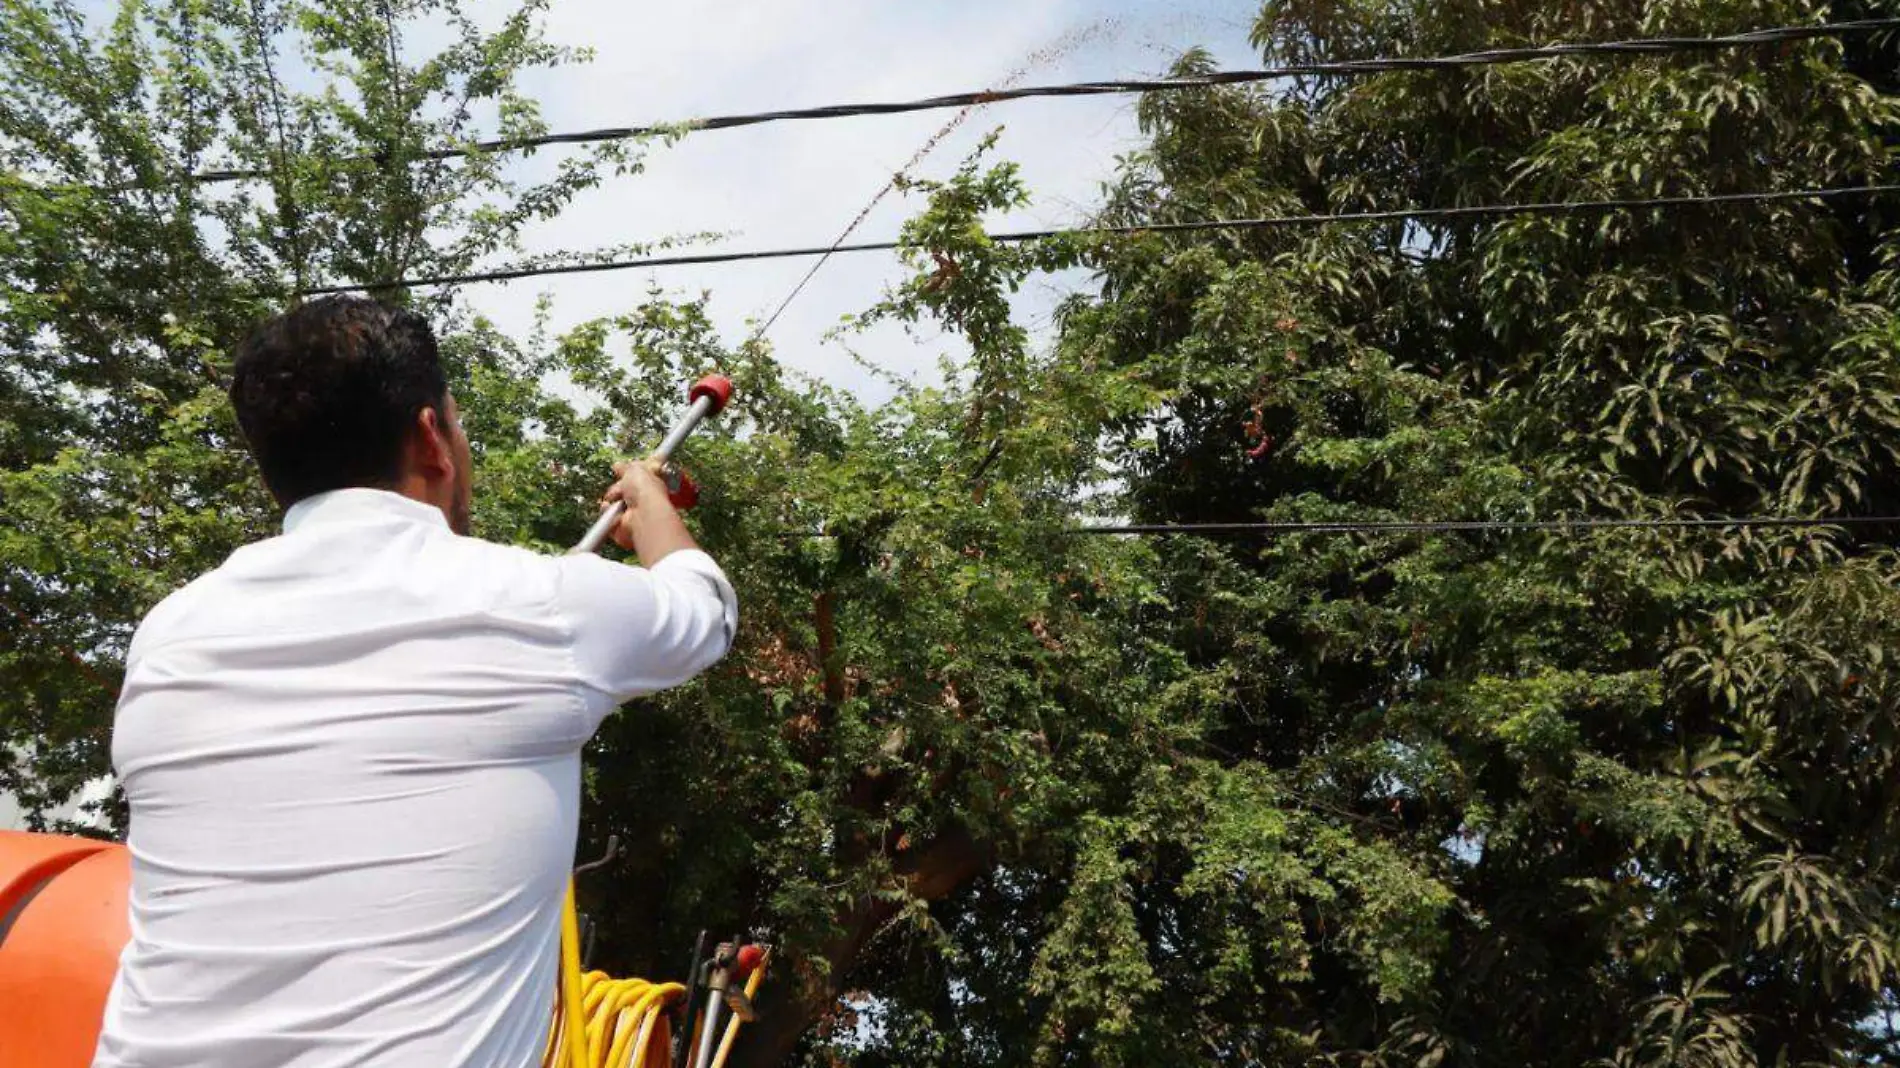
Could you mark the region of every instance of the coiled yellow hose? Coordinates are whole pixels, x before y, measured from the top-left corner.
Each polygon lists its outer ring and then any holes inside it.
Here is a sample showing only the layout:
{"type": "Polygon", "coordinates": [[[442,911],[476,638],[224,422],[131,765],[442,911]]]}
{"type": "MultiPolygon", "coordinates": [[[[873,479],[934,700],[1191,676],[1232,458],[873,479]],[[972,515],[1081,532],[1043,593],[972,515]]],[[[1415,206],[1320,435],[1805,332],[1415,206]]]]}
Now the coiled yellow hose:
{"type": "Polygon", "coordinates": [[[663,1068],[669,1050],[664,1010],[685,997],[686,989],[681,983],[653,984],[641,979],[613,979],[599,971],[581,972],[579,927],[573,890],[571,884],[562,909],[560,1002],[551,1025],[547,1051],[542,1064],[548,1068],[663,1068]],[[659,1050],[656,1058],[648,1059],[652,1050],[659,1050]],[[581,1021],[580,1026],[569,1026],[569,1021],[581,1021]]]}

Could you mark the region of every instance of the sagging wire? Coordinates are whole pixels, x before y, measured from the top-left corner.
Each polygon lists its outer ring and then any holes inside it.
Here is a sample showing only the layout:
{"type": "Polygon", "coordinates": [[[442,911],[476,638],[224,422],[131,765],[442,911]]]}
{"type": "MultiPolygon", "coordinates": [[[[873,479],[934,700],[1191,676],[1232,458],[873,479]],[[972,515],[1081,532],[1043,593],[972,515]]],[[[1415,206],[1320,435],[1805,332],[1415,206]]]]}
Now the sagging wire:
{"type": "MultiPolygon", "coordinates": [[[[947,138],[966,122],[983,104],[972,103],[963,107],[932,135],[879,189],[840,233],[753,334],[753,341],[761,340],[836,252],[850,237],[883,199],[907,180],[910,172],[916,168],[947,138]]],[[[1031,69],[1060,56],[1106,30],[1113,23],[1107,19],[1098,19],[1077,30],[1072,31],[1025,57],[1023,63],[1003,78],[993,92],[1006,90],[1026,77],[1031,69]]]]}
{"type": "MultiPolygon", "coordinates": [[[[1740,517],[1665,517],[1624,519],[1597,517],[1539,520],[1288,521],[1078,525],[1060,532],[1070,536],[1230,536],[1265,535],[1568,531],[1700,529],[1783,529],[1884,526],[1900,527],[1900,516],[1836,516],[1830,517],[1744,516],[1740,517]]],[[[838,537],[836,531],[784,531],[780,536],[790,539],[838,537]]]]}
{"type": "MultiPolygon", "coordinates": [[[[848,104],[714,116],[680,121],[489,140],[427,150],[416,155],[417,160],[441,160],[562,145],[574,145],[752,126],[786,121],[821,120],[939,110],[1027,99],[1181,91],[1311,77],[1356,76],[1393,72],[1467,68],[1578,57],[1686,53],[1753,47],[1900,29],[1900,16],[1808,25],[1781,26],[1733,34],[1703,37],[1667,36],[1505,48],[1427,57],[1383,57],[1224,71],[1180,77],[1083,82],[964,92],[899,102],[848,104]]],[[[192,181],[207,184],[268,178],[270,172],[256,169],[203,170],[189,176],[192,181]]]]}
{"type": "MultiPolygon", "coordinates": [[[[1490,218],[1763,203],[1873,196],[1900,192],[1900,183],[1776,191],[1500,204],[1206,220],[1135,225],[1064,228],[989,234],[986,239],[995,243],[1023,243],[1063,237],[1098,237],[1236,230],[1254,230],[1384,222],[1490,218]]],[[[896,250],[905,246],[898,240],[777,249],[704,253],[575,264],[513,268],[482,272],[327,285],[298,290],[300,297],[391,288],[408,288],[498,282],[543,276],[725,263],[896,250]]]]}

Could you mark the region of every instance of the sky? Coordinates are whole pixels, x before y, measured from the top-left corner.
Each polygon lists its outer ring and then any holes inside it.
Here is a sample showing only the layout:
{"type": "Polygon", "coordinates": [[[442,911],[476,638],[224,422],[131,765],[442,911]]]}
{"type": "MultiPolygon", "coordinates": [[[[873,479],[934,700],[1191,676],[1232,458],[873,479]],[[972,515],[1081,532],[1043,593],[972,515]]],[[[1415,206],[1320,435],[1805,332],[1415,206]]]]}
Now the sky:
{"type": "MultiPolygon", "coordinates": [[[[1224,67],[1258,65],[1246,39],[1258,0],[1020,0],[1010,3],[933,0],[703,0],[688,4],[646,4],[612,0],[556,0],[546,24],[551,40],[595,50],[592,64],[534,73],[524,87],[541,101],[551,129],[570,130],[825,104],[899,100],[996,87],[1018,71],[1024,84],[1160,75],[1187,47],[1205,46],[1224,67]]],[[[529,252],[584,249],[705,231],[729,234],[717,247],[737,250],[828,244],[954,112],[788,123],[700,133],[649,151],[645,173],[610,180],[528,235],[529,252]]],[[[993,158],[1018,163],[1034,199],[1024,210],[991,220],[997,229],[1057,227],[1083,222],[1120,155],[1140,146],[1132,96],[1006,102],[980,109],[918,168],[923,177],[947,175],[989,132],[1002,128],[993,158]]],[[[464,289],[466,303],[518,335],[527,332],[538,295],[550,294],[557,326],[629,309],[656,283],[680,295],[710,294],[710,312],[729,342],[737,343],[789,293],[813,261],[798,259],[538,279],[464,289]]],[[[828,333],[846,315],[864,310],[904,274],[894,253],[833,257],[775,326],[769,338],[785,363],[875,402],[887,394],[828,333]]],[[[926,327],[914,337],[890,327],[849,342],[863,358],[898,374],[934,376],[940,355],[957,353],[956,341],[926,327]]],[[[1088,280],[1069,275],[1033,281],[1017,302],[1027,323],[1044,324],[1059,295],[1088,280]]],[[[892,194],[859,226],[855,240],[892,238],[920,200],[892,194]]]]}
{"type": "MultiPolygon", "coordinates": [[[[81,806],[92,801],[104,801],[110,792],[109,779],[100,779],[90,783],[67,807],[49,813],[49,820],[69,819],[97,826],[99,821],[88,817],[82,819],[81,806]]],[[[27,826],[25,816],[13,797],[4,792],[0,792],[0,830],[25,830],[27,826]]]]}
{"type": "Polygon", "coordinates": [[[26,826],[24,817],[14,799],[4,792],[0,792],[0,830],[23,830],[26,826]]]}

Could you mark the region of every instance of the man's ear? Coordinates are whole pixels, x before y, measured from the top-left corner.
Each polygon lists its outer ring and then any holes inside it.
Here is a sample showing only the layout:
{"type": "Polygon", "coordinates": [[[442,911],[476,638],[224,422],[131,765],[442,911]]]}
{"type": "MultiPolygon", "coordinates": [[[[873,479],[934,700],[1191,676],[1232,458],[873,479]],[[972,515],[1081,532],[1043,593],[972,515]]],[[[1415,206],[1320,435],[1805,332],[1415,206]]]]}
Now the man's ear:
{"type": "Polygon", "coordinates": [[[411,460],[416,471],[432,477],[446,477],[454,474],[455,464],[450,431],[443,414],[434,406],[425,406],[418,412],[411,437],[411,460]]]}

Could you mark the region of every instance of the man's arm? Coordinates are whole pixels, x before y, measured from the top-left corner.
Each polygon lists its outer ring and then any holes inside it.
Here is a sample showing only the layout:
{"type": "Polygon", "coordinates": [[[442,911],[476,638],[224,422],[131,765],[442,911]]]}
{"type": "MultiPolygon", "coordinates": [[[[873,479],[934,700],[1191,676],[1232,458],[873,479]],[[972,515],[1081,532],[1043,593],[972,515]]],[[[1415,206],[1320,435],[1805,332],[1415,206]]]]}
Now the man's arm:
{"type": "Polygon", "coordinates": [[[737,620],[736,597],[723,571],[699,548],[668,499],[666,489],[650,462],[616,465],[618,480],[602,502],[625,501],[626,513],[611,533],[616,543],[636,554],[645,567],[631,567],[588,554],[560,558],[562,610],[574,628],[574,656],[583,684],[620,700],[683,684],[719,660],[730,647],[737,620]]]}

